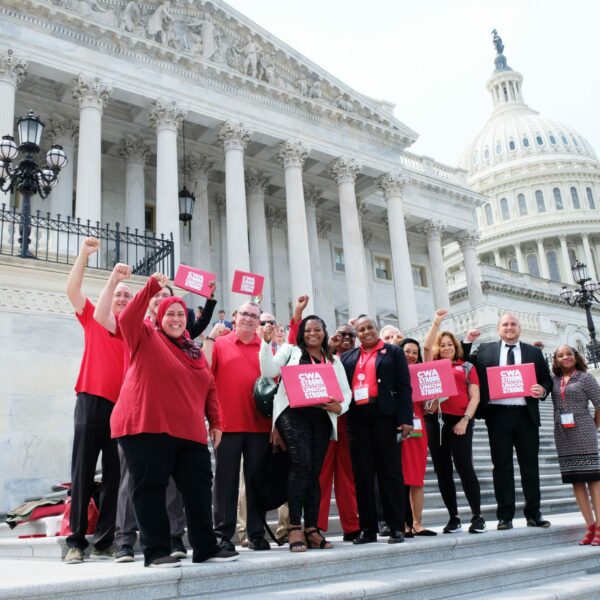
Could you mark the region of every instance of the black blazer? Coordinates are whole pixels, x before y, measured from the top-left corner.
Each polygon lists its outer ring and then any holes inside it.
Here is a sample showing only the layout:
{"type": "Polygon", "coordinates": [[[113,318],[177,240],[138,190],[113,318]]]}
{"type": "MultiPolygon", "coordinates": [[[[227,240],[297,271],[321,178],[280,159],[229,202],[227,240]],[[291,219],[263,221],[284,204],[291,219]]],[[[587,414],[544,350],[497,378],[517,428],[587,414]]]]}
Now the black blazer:
{"type": "MultiPolygon", "coordinates": [[[[463,343],[463,349],[467,360],[475,365],[480,383],[480,401],[476,413],[476,418],[485,418],[490,399],[489,394],[487,374],[487,367],[498,366],[502,342],[497,341],[479,344],[481,345],[470,354],[471,344],[463,343]]],[[[540,349],[524,342],[520,342],[521,356],[521,363],[534,363],[537,382],[544,387],[546,394],[550,394],[553,386],[551,375],[547,364],[540,349]]],[[[540,421],[538,399],[528,396],[526,400],[529,413],[534,423],[539,427],[540,421]]]]}
{"type": "Polygon", "coordinates": [[[194,310],[190,308],[188,310],[188,318],[186,328],[192,340],[200,335],[206,328],[209,324],[216,306],[217,302],[216,300],[208,298],[203,309],[202,316],[196,320],[194,310]]]}
{"type": "MultiPolygon", "coordinates": [[[[378,351],[375,360],[378,389],[378,396],[377,403],[382,413],[395,417],[398,425],[404,424],[413,425],[412,391],[408,366],[404,352],[399,346],[384,344],[383,348],[378,351]]],[[[354,348],[341,355],[341,361],[346,371],[348,380],[351,386],[352,381],[360,353],[360,348],[354,348]]],[[[354,401],[349,410],[353,410],[355,406],[354,401]]]]}

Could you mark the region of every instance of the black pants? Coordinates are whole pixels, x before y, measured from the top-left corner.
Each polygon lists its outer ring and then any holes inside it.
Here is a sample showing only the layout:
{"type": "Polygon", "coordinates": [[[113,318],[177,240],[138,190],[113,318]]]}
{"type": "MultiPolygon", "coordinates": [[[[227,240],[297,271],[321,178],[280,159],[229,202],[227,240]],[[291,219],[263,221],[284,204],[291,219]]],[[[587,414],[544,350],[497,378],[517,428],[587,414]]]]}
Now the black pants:
{"type": "Polygon", "coordinates": [[[473,515],[481,515],[481,506],[480,485],[474,469],[472,446],[474,423],[470,420],[464,435],[457,435],[453,432],[453,428],[463,417],[444,413],[442,417],[443,423],[440,443],[440,432],[437,415],[426,415],[425,420],[428,438],[429,451],[436,474],[441,495],[450,516],[458,516],[457,500],[453,464],[459,475],[463,489],[473,515]]]}
{"type": "Polygon", "coordinates": [[[68,546],[84,549],[89,545],[85,537],[88,525],[88,507],[93,491],[96,466],[99,455],[102,453],[102,478],[99,501],[99,515],[94,536],[94,545],[99,550],[104,550],[112,545],[114,537],[117,499],[120,475],[120,467],[116,440],[111,438],[110,427],[110,419],[114,404],[105,398],[81,392],[77,397],[74,414],[74,434],[71,469],[72,480],[70,526],[72,533],[66,540],[68,546]]]}
{"type": "MultiPolygon", "coordinates": [[[[213,493],[213,509],[215,532],[218,538],[228,540],[232,538],[236,529],[239,486],[240,462],[243,455],[244,480],[248,482],[253,480],[258,470],[262,466],[265,457],[270,447],[268,433],[223,433],[221,443],[215,452],[216,460],[215,483],[213,493]]],[[[265,517],[264,511],[259,511],[251,494],[246,494],[247,510],[247,537],[252,541],[255,537],[264,537],[264,528],[263,521],[265,517]]]]}
{"type": "MultiPolygon", "coordinates": [[[[119,547],[125,545],[134,546],[137,538],[138,527],[132,502],[133,484],[122,449],[119,447],[119,456],[121,465],[121,478],[119,487],[116,517],[115,542],[119,547]]],[[[182,497],[175,484],[174,480],[170,477],[166,492],[166,506],[170,524],[170,533],[172,538],[184,536],[186,524],[182,497]]]]}
{"type": "Polygon", "coordinates": [[[119,437],[119,443],[124,453],[133,483],[133,503],[140,533],[146,566],[155,559],[170,555],[170,529],[165,500],[165,495],[169,477],[173,478],[183,497],[188,527],[188,538],[193,551],[193,562],[202,562],[217,552],[217,542],[213,532],[211,514],[211,495],[212,473],[208,447],[204,444],[170,436],[166,434],[144,434],[119,437]]]}
{"type": "Polygon", "coordinates": [[[289,522],[293,525],[300,524],[304,512],[304,528],[310,528],[317,527],[320,501],[320,492],[319,477],[331,435],[331,421],[326,411],[319,407],[309,407],[292,409],[288,407],[279,416],[276,422],[276,426],[288,450],[291,462],[290,471],[288,477],[288,494],[289,522]]]}
{"type": "Polygon", "coordinates": [[[401,443],[397,442],[397,426],[395,418],[383,414],[375,403],[361,406],[354,406],[348,417],[349,440],[355,481],[359,519],[361,530],[371,533],[377,533],[378,525],[375,494],[376,476],[379,487],[385,519],[392,530],[404,531],[404,484],[401,460],[401,443]]]}
{"type": "Polygon", "coordinates": [[[494,490],[497,503],[497,519],[512,520],[515,513],[515,489],[513,459],[513,445],[515,449],[520,469],[522,486],[525,502],[524,514],[526,518],[539,518],[541,500],[538,457],[539,449],[539,429],[532,419],[526,406],[518,407],[511,407],[489,404],[487,412],[486,421],[493,465],[494,490]]]}

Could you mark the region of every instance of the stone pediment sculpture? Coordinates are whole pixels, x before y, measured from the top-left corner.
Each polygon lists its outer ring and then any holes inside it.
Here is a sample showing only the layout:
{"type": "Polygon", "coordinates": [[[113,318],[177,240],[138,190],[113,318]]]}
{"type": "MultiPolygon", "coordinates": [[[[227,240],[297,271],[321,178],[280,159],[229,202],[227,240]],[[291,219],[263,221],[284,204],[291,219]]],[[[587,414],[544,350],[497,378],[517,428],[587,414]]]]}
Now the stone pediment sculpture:
{"type": "MultiPolygon", "coordinates": [[[[249,86],[256,91],[260,91],[285,102],[291,101],[309,110],[313,113],[322,113],[326,118],[359,127],[407,147],[416,140],[417,134],[393,117],[390,110],[383,110],[377,101],[359,94],[316,66],[219,0],[28,0],[25,4],[16,0],[4,0],[18,8],[21,3],[31,7],[49,5],[73,13],[83,20],[87,31],[92,31],[90,24],[99,26],[94,35],[111,39],[120,45],[127,44],[134,49],[143,48],[144,55],[153,54],[161,60],[171,60],[190,65],[198,63],[212,76],[222,76],[224,69],[235,74],[227,81],[249,86]]],[[[53,10],[52,21],[59,20],[62,13],[53,10]]],[[[65,18],[65,22],[73,26],[73,18],[65,18]]]]}

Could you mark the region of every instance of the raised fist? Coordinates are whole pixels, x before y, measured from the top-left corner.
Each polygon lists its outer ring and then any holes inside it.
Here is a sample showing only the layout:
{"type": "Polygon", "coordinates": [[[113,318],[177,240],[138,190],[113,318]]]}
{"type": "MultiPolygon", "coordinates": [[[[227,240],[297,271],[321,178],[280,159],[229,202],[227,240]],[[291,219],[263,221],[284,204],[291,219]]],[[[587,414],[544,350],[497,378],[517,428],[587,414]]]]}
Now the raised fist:
{"type": "Polygon", "coordinates": [[[160,286],[164,288],[169,282],[169,278],[165,275],[157,272],[152,275],[157,281],[160,285],[160,286]]]}
{"type": "Polygon", "coordinates": [[[129,265],[122,263],[117,263],[114,267],[112,272],[112,276],[114,280],[118,283],[119,282],[130,278],[132,273],[129,265]]]}
{"type": "Polygon", "coordinates": [[[97,238],[93,237],[89,237],[84,239],[81,245],[80,252],[86,256],[90,256],[99,250],[100,246],[100,242],[97,238]]]}
{"type": "Polygon", "coordinates": [[[307,295],[302,295],[297,298],[297,307],[301,309],[302,310],[304,310],[308,304],[309,300],[309,296],[307,295]]]}

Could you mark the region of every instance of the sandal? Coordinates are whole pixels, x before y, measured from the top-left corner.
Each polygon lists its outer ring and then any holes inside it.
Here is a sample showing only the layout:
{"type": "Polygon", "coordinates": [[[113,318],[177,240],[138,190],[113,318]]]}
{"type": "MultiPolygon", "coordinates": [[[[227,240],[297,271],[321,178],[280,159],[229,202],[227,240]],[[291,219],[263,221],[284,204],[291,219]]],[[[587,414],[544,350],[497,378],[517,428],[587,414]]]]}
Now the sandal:
{"type": "Polygon", "coordinates": [[[595,533],[596,529],[595,524],[591,524],[593,525],[588,526],[585,534],[581,540],[579,541],[579,545],[590,545],[595,537],[595,533]]]}
{"type": "Polygon", "coordinates": [[[600,527],[596,527],[594,535],[592,539],[591,544],[593,546],[600,546],[600,527]]]}
{"type": "Polygon", "coordinates": [[[290,532],[295,531],[301,531],[301,526],[290,526],[287,530],[288,533],[289,547],[290,552],[298,553],[307,551],[307,546],[304,542],[299,540],[294,542],[290,541],[290,532]]]}
{"type": "Polygon", "coordinates": [[[327,541],[318,528],[312,527],[314,528],[305,529],[304,533],[306,540],[306,544],[308,549],[333,549],[333,543],[327,541]],[[316,542],[311,539],[311,536],[316,533],[320,538],[319,542],[316,542]]]}

